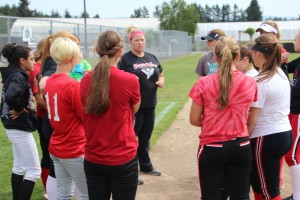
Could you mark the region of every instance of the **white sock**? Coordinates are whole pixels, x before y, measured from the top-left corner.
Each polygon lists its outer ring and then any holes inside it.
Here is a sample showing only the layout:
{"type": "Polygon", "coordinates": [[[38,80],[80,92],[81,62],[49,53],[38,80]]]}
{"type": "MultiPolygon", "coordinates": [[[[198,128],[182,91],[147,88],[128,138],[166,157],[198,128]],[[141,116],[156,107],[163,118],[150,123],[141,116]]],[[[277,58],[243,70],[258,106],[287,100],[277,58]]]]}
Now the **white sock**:
{"type": "Polygon", "coordinates": [[[300,186],[300,165],[294,165],[296,166],[291,166],[290,169],[292,183],[293,197],[294,200],[300,200],[300,188],[299,190],[300,186]]]}
{"type": "Polygon", "coordinates": [[[56,200],[57,188],[57,183],[55,178],[50,176],[48,176],[46,185],[46,189],[48,197],[48,200],[56,200]]]}

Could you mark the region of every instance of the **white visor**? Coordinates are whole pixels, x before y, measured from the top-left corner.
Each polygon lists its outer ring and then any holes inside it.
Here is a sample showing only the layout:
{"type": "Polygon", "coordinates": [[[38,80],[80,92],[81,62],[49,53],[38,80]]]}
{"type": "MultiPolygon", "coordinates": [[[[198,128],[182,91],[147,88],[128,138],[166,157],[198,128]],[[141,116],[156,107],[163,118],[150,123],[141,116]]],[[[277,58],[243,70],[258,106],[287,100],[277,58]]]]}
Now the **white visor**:
{"type": "Polygon", "coordinates": [[[277,36],[278,32],[273,26],[272,26],[268,24],[261,24],[260,28],[256,29],[256,32],[260,32],[258,31],[262,30],[266,32],[272,32],[276,34],[277,36]]]}

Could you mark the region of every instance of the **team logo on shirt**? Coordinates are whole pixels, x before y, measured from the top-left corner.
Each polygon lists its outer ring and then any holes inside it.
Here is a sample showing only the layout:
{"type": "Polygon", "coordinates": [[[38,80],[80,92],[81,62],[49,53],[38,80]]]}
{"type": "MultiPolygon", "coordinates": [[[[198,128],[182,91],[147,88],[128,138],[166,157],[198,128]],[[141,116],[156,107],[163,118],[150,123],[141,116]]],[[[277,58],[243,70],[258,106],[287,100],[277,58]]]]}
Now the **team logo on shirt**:
{"type": "Polygon", "coordinates": [[[135,64],[133,66],[134,69],[140,68],[153,67],[157,67],[158,65],[151,62],[147,63],[143,63],[135,64]]]}
{"type": "Polygon", "coordinates": [[[135,64],[133,65],[134,69],[141,68],[141,71],[147,75],[147,79],[148,79],[153,75],[154,71],[154,67],[158,67],[158,65],[151,62],[149,63],[143,63],[135,64]]]}
{"type": "Polygon", "coordinates": [[[209,65],[209,70],[208,74],[212,74],[216,72],[217,72],[217,67],[218,67],[216,63],[211,63],[207,62],[208,67],[209,65]]]}
{"type": "Polygon", "coordinates": [[[2,99],[1,116],[2,118],[6,117],[4,118],[9,119],[9,114],[10,116],[9,111],[9,107],[6,101],[5,94],[5,88],[2,92],[2,99]]]}
{"type": "Polygon", "coordinates": [[[143,72],[147,75],[147,79],[148,79],[153,75],[154,71],[154,69],[152,68],[146,67],[148,68],[143,68],[142,71],[143,72]]]}

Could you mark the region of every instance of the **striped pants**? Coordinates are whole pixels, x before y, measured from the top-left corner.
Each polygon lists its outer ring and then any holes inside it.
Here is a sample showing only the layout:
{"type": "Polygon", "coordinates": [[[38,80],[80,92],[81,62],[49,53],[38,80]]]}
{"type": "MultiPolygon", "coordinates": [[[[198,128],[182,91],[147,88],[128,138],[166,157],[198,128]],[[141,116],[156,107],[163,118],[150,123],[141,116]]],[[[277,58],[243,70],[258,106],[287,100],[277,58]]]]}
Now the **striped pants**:
{"type": "Polygon", "coordinates": [[[291,146],[292,142],[292,135],[291,131],[282,132],[250,139],[253,159],[250,177],[250,181],[255,195],[255,199],[258,200],[264,199],[267,200],[281,200],[280,193],[279,184],[280,162],[281,158],[288,152],[291,146]]]}
{"type": "Polygon", "coordinates": [[[300,135],[299,131],[300,127],[300,119],[299,114],[292,114],[292,112],[289,116],[289,118],[292,128],[292,133],[293,137],[292,146],[288,152],[285,156],[285,159],[288,165],[290,166],[299,165],[300,163],[300,135]]]}

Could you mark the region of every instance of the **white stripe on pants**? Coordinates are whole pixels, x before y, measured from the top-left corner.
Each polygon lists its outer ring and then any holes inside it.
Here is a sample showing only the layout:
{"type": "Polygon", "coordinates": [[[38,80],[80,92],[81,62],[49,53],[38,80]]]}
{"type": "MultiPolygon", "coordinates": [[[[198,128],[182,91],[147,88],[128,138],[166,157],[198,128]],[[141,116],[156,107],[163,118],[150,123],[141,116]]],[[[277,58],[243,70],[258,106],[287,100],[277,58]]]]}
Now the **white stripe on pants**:
{"type": "Polygon", "coordinates": [[[50,155],[53,161],[56,176],[57,184],[57,200],[61,200],[70,199],[72,198],[73,189],[72,184],[73,180],[80,194],[81,200],[88,200],[88,192],[86,178],[83,165],[84,157],[82,156],[74,158],[66,159],[61,159],[51,154],[50,155]]]}
{"type": "Polygon", "coordinates": [[[20,175],[25,175],[24,179],[29,180],[35,182],[40,177],[41,171],[40,163],[39,158],[37,147],[32,132],[25,131],[13,129],[6,129],[6,132],[9,139],[12,145],[14,160],[12,172],[15,174],[20,175]]]}

